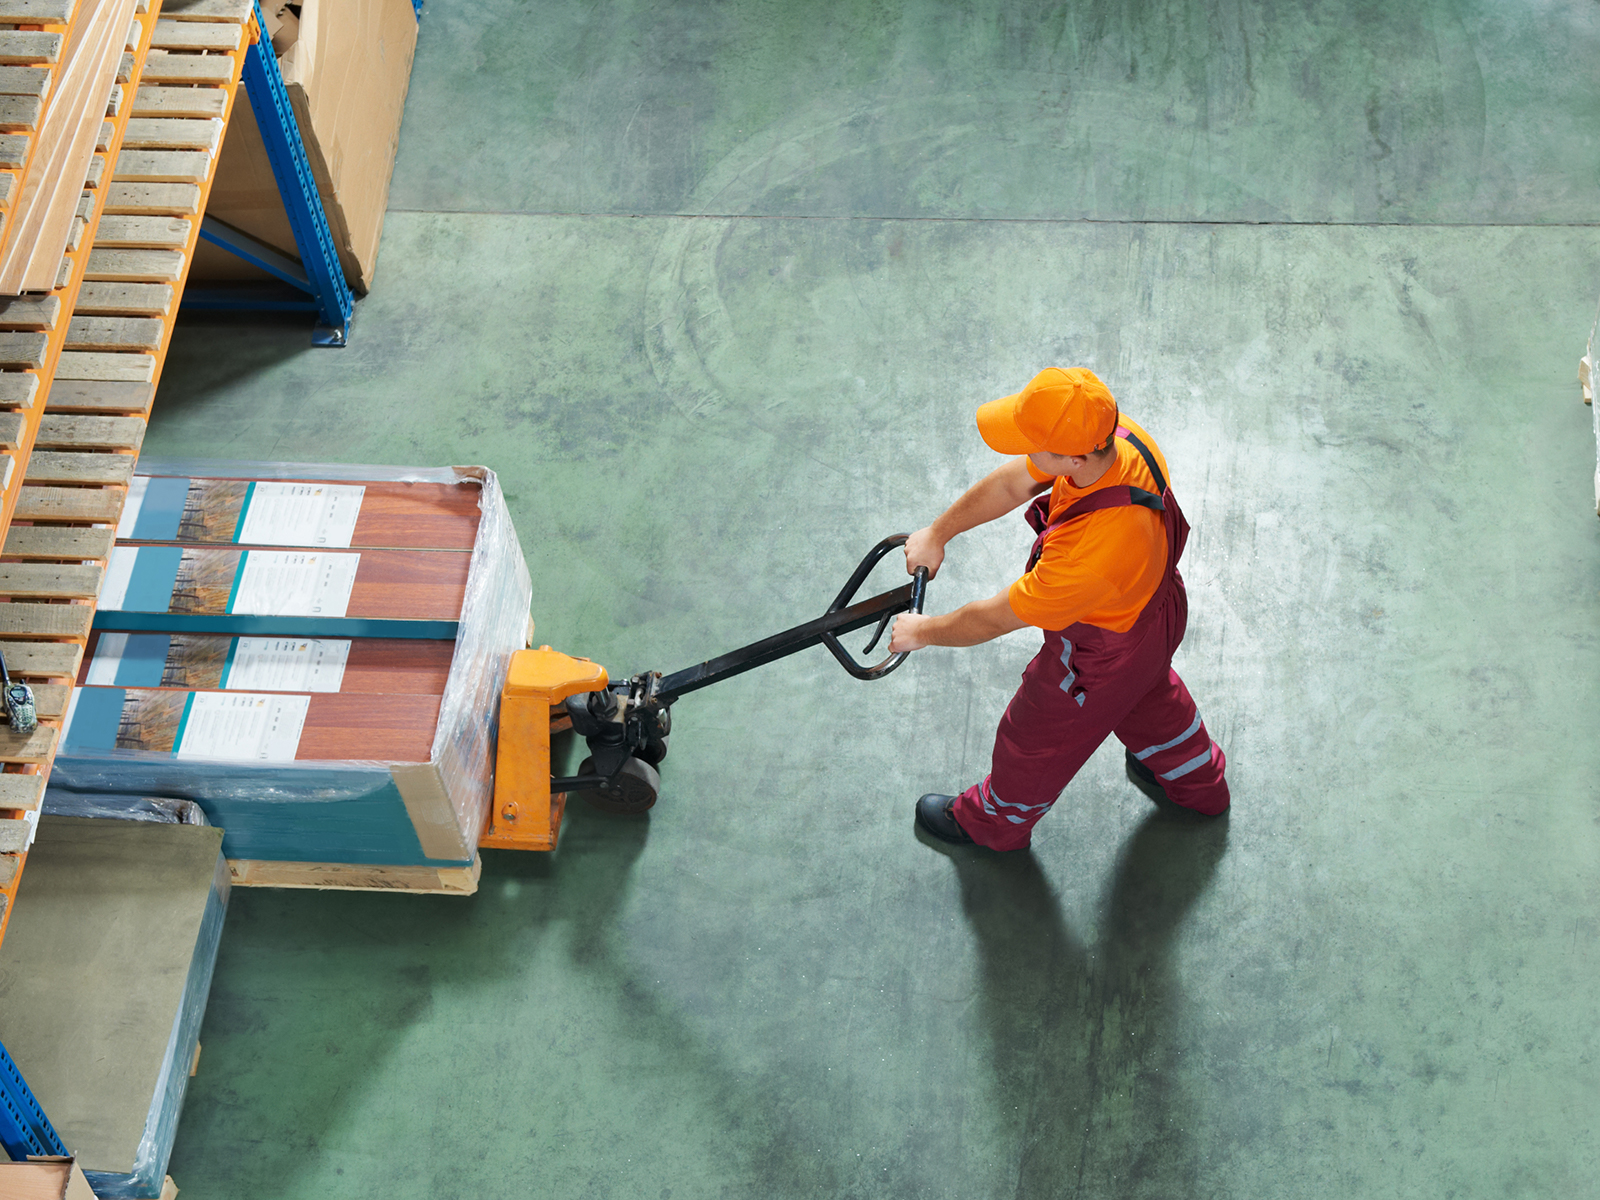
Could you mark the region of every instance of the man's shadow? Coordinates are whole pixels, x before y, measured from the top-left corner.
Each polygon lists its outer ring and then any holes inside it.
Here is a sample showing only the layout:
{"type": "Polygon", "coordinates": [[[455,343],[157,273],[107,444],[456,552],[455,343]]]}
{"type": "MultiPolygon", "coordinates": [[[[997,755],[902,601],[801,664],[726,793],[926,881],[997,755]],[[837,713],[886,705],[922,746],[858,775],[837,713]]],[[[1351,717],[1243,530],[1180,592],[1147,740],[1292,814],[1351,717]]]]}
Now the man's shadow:
{"type": "Polygon", "coordinates": [[[1008,855],[954,854],[964,910],[980,948],[980,1017],[992,1043],[997,1113],[1017,1140],[1017,1197],[1172,1197],[1193,1194],[1198,1155],[1189,1133],[1191,1102],[1184,1096],[1182,1048],[1175,1030],[1183,992],[1172,963],[1173,942],[1184,915],[1204,890],[1226,846],[1227,819],[1205,820],[1189,814],[1155,813],[1142,822],[1124,847],[1103,913],[1102,935],[1088,948],[1068,929],[1056,897],[1031,851],[1008,855]]]}

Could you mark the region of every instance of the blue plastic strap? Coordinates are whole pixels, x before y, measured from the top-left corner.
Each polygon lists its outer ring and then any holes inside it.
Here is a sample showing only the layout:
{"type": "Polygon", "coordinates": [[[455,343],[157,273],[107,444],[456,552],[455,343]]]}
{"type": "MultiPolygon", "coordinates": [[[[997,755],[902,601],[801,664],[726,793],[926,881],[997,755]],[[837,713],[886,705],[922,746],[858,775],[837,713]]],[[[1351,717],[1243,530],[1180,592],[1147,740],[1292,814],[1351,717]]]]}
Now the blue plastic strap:
{"type": "Polygon", "coordinates": [[[67,1151],[4,1046],[0,1044],[0,1143],[13,1161],[25,1161],[29,1155],[67,1156],[67,1151]]]}
{"type": "MultiPolygon", "coordinates": [[[[320,323],[329,332],[324,344],[343,345],[353,310],[353,295],[347,285],[303,143],[270,41],[264,35],[246,51],[242,76],[306,274],[317,302],[320,323]]],[[[264,31],[267,27],[257,0],[254,7],[258,27],[264,31]]]]}

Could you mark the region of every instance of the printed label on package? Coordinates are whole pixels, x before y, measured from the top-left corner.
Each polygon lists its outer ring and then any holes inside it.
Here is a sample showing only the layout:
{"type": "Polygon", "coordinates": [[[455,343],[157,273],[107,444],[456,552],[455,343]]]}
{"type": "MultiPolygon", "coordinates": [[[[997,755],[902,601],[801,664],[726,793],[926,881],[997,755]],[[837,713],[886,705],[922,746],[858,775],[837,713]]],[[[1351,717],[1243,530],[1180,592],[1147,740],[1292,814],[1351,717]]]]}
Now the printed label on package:
{"type": "Polygon", "coordinates": [[[230,761],[287,762],[294,761],[309,705],[310,696],[199,692],[193,693],[175,755],[180,759],[210,759],[230,761]]]}
{"type": "Polygon", "coordinates": [[[365,490],[363,486],[310,483],[257,482],[253,485],[235,540],[243,544],[342,548],[350,546],[365,490]]]}
{"type": "Polygon", "coordinates": [[[232,690],[253,690],[309,692],[339,692],[351,647],[350,639],[311,639],[239,637],[226,675],[225,688],[232,690]]]}
{"type": "Polygon", "coordinates": [[[346,614],[360,559],[359,553],[329,553],[286,551],[248,551],[245,557],[228,611],[233,614],[295,616],[343,618],[346,614]]]}

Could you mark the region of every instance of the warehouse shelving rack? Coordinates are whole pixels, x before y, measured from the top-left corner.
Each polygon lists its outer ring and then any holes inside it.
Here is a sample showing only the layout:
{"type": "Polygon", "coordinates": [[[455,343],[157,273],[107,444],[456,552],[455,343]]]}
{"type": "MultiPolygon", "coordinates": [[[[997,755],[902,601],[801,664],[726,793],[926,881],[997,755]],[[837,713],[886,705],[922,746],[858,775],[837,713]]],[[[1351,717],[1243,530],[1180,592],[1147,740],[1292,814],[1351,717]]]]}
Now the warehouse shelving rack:
{"type": "Polygon", "coordinates": [[[63,263],[59,286],[47,295],[0,303],[0,408],[0,450],[8,461],[0,518],[0,642],[12,674],[29,681],[35,689],[40,725],[26,736],[0,725],[0,939],[24,868],[28,826],[37,816],[73,684],[89,635],[95,605],[172,332],[224,134],[250,49],[261,37],[253,0],[149,0],[142,2],[79,210],[81,225],[63,263]]]}

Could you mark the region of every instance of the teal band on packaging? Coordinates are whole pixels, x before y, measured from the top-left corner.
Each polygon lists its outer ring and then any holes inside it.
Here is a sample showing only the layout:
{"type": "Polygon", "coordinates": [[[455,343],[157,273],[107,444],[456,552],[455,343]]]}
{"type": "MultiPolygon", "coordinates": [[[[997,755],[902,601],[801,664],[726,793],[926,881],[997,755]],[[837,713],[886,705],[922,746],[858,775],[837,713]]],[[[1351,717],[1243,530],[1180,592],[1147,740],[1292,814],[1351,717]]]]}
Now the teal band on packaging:
{"type": "Polygon", "coordinates": [[[238,636],[301,638],[394,638],[428,640],[455,640],[458,632],[458,621],[228,614],[179,614],[99,610],[95,616],[93,626],[96,630],[226,634],[238,636]]]}

